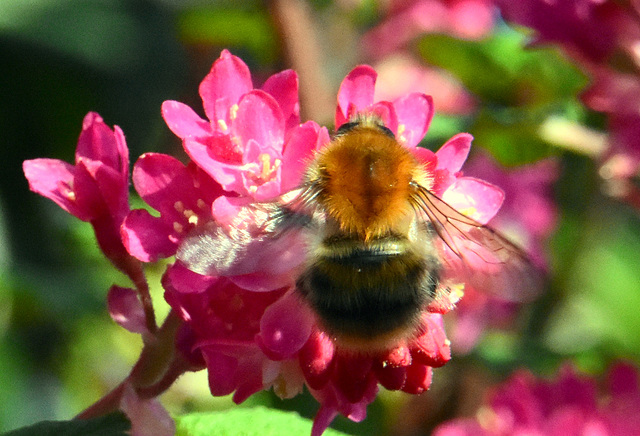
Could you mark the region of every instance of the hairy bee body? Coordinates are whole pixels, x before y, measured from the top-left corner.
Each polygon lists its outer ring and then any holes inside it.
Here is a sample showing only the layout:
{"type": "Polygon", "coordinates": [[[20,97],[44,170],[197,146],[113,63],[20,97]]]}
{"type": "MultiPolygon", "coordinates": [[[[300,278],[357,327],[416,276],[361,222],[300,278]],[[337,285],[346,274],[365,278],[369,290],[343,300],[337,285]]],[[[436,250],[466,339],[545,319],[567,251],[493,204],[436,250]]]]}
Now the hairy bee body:
{"type": "Polygon", "coordinates": [[[313,186],[318,192],[316,200],[325,214],[325,222],[318,241],[310,249],[309,262],[306,269],[297,282],[297,288],[319,316],[324,326],[339,342],[353,348],[374,349],[384,345],[392,338],[414,334],[421,311],[435,296],[440,266],[433,243],[432,232],[424,222],[420,223],[410,202],[413,185],[419,181],[423,183],[428,179],[413,156],[395,140],[392,134],[379,125],[361,119],[341,129],[334,141],[322,151],[307,171],[303,186],[313,186]]]}
{"type": "Polygon", "coordinates": [[[436,291],[439,265],[437,258],[430,253],[422,253],[412,248],[404,236],[390,235],[365,243],[349,238],[342,239],[331,237],[324,240],[321,248],[297,282],[297,288],[318,315],[325,327],[341,344],[360,349],[375,349],[389,342],[391,338],[411,335],[415,330],[422,308],[432,300],[436,291]]]}
{"type": "Polygon", "coordinates": [[[239,229],[230,230],[216,224],[195,232],[184,240],[175,256],[191,270],[204,275],[238,275],[252,273],[260,262],[273,263],[273,259],[291,249],[297,242],[297,232],[304,233],[304,259],[296,270],[298,274],[295,284],[298,292],[316,314],[319,322],[341,347],[362,352],[376,352],[419,334],[422,312],[428,304],[448,290],[449,277],[442,279],[443,272],[459,274],[455,283],[474,281],[498,294],[516,300],[534,294],[538,287],[528,257],[510,242],[489,228],[458,211],[432,193],[434,177],[377,117],[360,116],[339,128],[333,140],[319,151],[307,168],[299,188],[283,195],[273,202],[246,206],[240,215],[252,217],[257,232],[239,229]]]}

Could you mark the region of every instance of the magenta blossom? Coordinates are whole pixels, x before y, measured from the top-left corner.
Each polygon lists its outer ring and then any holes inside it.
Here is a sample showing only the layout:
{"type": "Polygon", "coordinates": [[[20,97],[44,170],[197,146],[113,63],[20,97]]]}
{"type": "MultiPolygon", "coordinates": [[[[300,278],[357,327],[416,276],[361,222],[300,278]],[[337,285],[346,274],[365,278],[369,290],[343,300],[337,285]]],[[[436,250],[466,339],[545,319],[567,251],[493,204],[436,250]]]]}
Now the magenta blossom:
{"type": "MultiPolygon", "coordinates": [[[[399,340],[386,350],[368,354],[358,353],[338,347],[324,330],[313,312],[295,290],[298,266],[305,259],[304,251],[297,255],[295,236],[282,252],[275,252],[275,245],[254,244],[247,247],[247,260],[226,270],[212,271],[210,276],[199,275],[178,264],[169,268],[163,280],[167,301],[187,326],[178,340],[178,348],[191,363],[206,365],[212,395],[232,394],[238,403],[259,390],[272,388],[281,397],[295,396],[305,384],[321,405],[312,433],[319,436],[338,413],[358,422],[365,418],[367,405],[375,398],[379,386],[418,395],[428,389],[432,378],[432,368],[442,366],[450,359],[450,344],[444,330],[442,316],[456,305],[461,293],[444,291],[424,311],[415,337],[399,340]]],[[[461,175],[461,168],[468,155],[472,138],[467,134],[456,135],[436,153],[417,147],[427,130],[433,114],[433,105],[430,96],[416,93],[390,101],[374,101],[376,74],[369,66],[358,66],[344,79],[338,95],[336,127],[360,113],[376,113],[431,174],[434,192],[463,212],[484,223],[496,213],[503,200],[503,192],[486,182],[461,175]]],[[[195,193],[203,183],[176,183],[181,189],[173,190],[171,179],[189,170],[174,163],[176,174],[169,178],[167,170],[152,176],[150,169],[156,166],[150,157],[143,157],[134,170],[134,183],[144,199],[161,212],[160,218],[153,218],[145,212],[131,212],[140,214],[149,224],[129,226],[129,217],[123,229],[132,228],[128,246],[142,257],[163,251],[150,242],[148,251],[144,245],[145,229],[152,229],[171,248],[164,253],[174,252],[190,222],[189,231],[195,231],[211,222],[219,229],[252,233],[252,228],[259,227],[259,214],[244,214],[245,206],[256,199],[256,191],[238,189],[236,197],[219,190],[195,193]],[[182,201],[180,210],[201,210],[181,217],[174,205],[185,194],[189,201],[182,201]],[[154,227],[167,230],[159,233],[154,227]]],[[[292,164],[299,183],[301,159],[286,159],[287,152],[307,160],[326,142],[318,129],[295,142],[291,141],[297,131],[293,128],[286,142],[280,168],[283,175],[292,164]]],[[[231,167],[209,166],[210,160],[198,160],[191,154],[199,168],[222,184],[231,167]]],[[[248,180],[254,169],[249,165],[234,164],[235,180],[248,180]]],[[[228,118],[236,130],[266,128],[249,125],[252,121],[245,117],[228,118]]],[[[297,185],[274,183],[272,195],[281,195],[297,185]]],[[[192,136],[185,127],[181,132],[187,151],[201,130],[192,136]]],[[[230,62],[230,54],[224,53],[211,70],[219,75],[217,68],[230,62]]],[[[235,141],[239,155],[244,155],[251,142],[235,141]]],[[[262,106],[269,114],[272,106],[262,106]]],[[[218,159],[207,150],[211,159],[218,159]]]]}
{"type": "Polygon", "coordinates": [[[378,79],[376,89],[376,100],[393,100],[399,96],[407,94],[413,91],[429,91],[439,112],[449,114],[469,114],[476,108],[476,102],[474,98],[456,78],[444,71],[423,64],[406,53],[400,52],[382,59],[375,67],[378,74],[378,79]]]}
{"type": "Polygon", "coordinates": [[[640,6],[635,2],[619,2],[611,0],[525,0],[516,2],[496,0],[506,20],[535,29],[533,44],[557,43],[592,79],[593,85],[582,95],[582,100],[590,108],[607,114],[609,135],[608,149],[599,157],[602,163],[601,174],[604,179],[611,182],[612,194],[625,198],[637,207],[640,201],[632,183],[626,183],[627,179],[634,177],[640,167],[640,128],[640,115],[637,108],[640,95],[640,85],[638,65],[638,43],[640,39],[640,6]]]}
{"type": "Polygon", "coordinates": [[[221,184],[224,189],[258,200],[272,199],[280,193],[291,189],[299,182],[304,160],[317,144],[328,141],[327,132],[312,121],[299,125],[298,80],[295,71],[287,70],[270,77],[260,89],[254,89],[248,67],[237,57],[224,50],[200,85],[200,94],[208,121],[201,119],[192,109],[180,102],[166,100],[162,107],[163,116],[170,129],[183,140],[185,150],[194,162],[221,184]]]}
{"type": "Polygon", "coordinates": [[[586,376],[576,374],[575,370],[569,365],[562,367],[555,381],[537,380],[530,372],[522,371],[512,376],[508,381],[496,388],[486,405],[480,409],[475,419],[460,419],[451,421],[440,426],[434,431],[434,436],[472,436],[543,435],[547,436],[582,435],[594,435],[607,436],[640,434],[640,421],[637,412],[640,408],[640,392],[638,376],[638,370],[630,364],[617,364],[609,371],[606,388],[599,392],[596,380],[586,376]]]}
{"type": "Polygon", "coordinates": [[[380,59],[395,51],[403,49],[413,40],[421,34],[432,33],[446,33],[457,37],[471,39],[480,38],[490,32],[495,22],[495,12],[492,0],[391,0],[385,14],[385,18],[379,25],[364,35],[361,46],[366,54],[375,59],[380,59]]]}
{"type": "Polygon", "coordinates": [[[55,159],[38,159],[28,160],[23,163],[23,169],[31,190],[52,200],[66,211],[80,219],[92,223],[99,246],[106,256],[119,268],[126,271],[130,269],[130,257],[120,241],[119,227],[129,211],[128,197],[129,169],[129,161],[128,150],[124,135],[117,125],[112,131],[97,113],[91,112],[84,117],[82,131],[78,140],[74,165],[55,159]]]}
{"type": "MultiPolygon", "coordinates": [[[[517,241],[541,270],[546,269],[544,244],[555,227],[557,216],[557,212],[552,197],[552,184],[556,180],[558,171],[556,162],[548,160],[506,171],[486,155],[477,155],[465,167],[466,173],[494,183],[505,190],[505,201],[497,215],[490,221],[493,227],[517,241]]],[[[490,293],[466,285],[465,296],[458,304],[450,332],[454,349],[458,353],[468,353],[475,345],[487,327],[507,327],[517,312],[519,305],[513,301],[508,301],[490,293]]]]}
{"type": "Polygon", "coordinates": [[[614,52],[620,40],[620,33],[627,30],[630,22],[623,12],[623,8],[617,2],[609,0],[527,0],[515,2],[507,0],[496,0],[505,19],[538,30],[534,41],[536,44],[557,43],[561,45],[574,56],[586,61],[595,62],[602,62],[607,60],[614,52]]]}
{"type": "Polygon", "coordinates": [[[152,262],[175,254],[178,244],[187,233],[198,225],[202,226],[211,220],[211,203],[225,191],[207,174],[194,164],[185,165],[171,156],[155,153],[146,153],[139,158],[133,169],[133,183],[141,198],[160,213],[160,217],[155,217],[145,210],[132,210],[122,225],[122,239],[128,251],[142,262],[152,262]]]}

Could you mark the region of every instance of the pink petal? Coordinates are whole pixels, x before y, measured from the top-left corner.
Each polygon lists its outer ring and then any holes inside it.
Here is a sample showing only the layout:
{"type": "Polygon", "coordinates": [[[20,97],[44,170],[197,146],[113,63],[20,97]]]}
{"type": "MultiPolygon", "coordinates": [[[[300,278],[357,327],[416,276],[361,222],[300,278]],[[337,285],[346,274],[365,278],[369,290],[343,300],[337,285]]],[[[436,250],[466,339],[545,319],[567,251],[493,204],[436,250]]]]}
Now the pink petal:
{"type": "Polygon", "coordinates": [[[433,371],[430,366],[415,363],[410,366],[407,369],[405,385],[403,386],[402,391],[412,394],[418,395],[428,390],[431,384],[433,371]]]}
{"type": "Polygon", "coordinates": [[[160,218],[153,217],[148,211],[141,209],[131,211],[124,221],[121,228],[121,236],[124,246],[131,255],[143,262],[155,262],[160,258],[164,258],[174,255],[177,249],[177,244],[168,237],[174,230],[168,222],[160,218]]]}
{"type": "Polygon", "coordinates": [[[292,70],[286,70],[270,76],[261,88],[273,97],[277,102],[282,112],[285,122],[287,130],[295,127],[300,123],[298,95],[298,78],[296,72],[292,70]]]}
{"type": "Polygon", "coordinates": [[[443,365],[451,359],[450,343],[446,336],[444,329],[442,316],[438,314],[425,314],[423,317],[423,327],[424,333],[411,342],[413,362],[434,367],[439,367],[443,365]]]}
{"type": "Polygon", "coordinates": [[[216,277],[200,275],[191,271],[178,262],[167,269],[167,271],[163,279],[163,285],[166,279],[170,284],[171,288],[176,291],[184,294],[199,293],[203,293],[213,286],[220,282],[220,278],[216,277]]]}
{"type": "Polygon", "coordinates": [[[375,369],[377,378],[379,383],[388,390],[399,390],[403,388],[406,382],[407,376],[407,367],[400,366],[399,367],[376,365],[375,369]]]}
{"type": "MultiPolygon", "coordinates": [[[[290,286],[293,284],[294,278],[291,270],[284,272],[280,272],[268,273],[268,266],[265,261],[261,263],[261,270],[253,273],[249,273],[241,275],[235,275],[228,277],[232,282],[238,286],[244,289],[255,292],[268,292],[277,289],[290,286]]],[[[277,256],[274,263],[277,263],[277,256]]]]}
{"type": "Polygon", "coordinates": [[[457,210],[482,224],[486,224],[499,210],[504,200],[504,194],[502,190],[496,186],[482,180],[468,177],[460,177],[446,190],[442,197],[444,201],[457,210]]]}
{"type": "Polygon", "coordinates": [[[313,316],[311,316],[309,311],[296,294],[290,292],[267,308],[262,317],[260,324],[260,335],[262,339],[262,344],[269,349],[271,353],[280,356],[280,360],[290,358],[302,348],[309,338],[313,321],[313,316]]]}
{"type": "Polygon", "coordinates": [[[636,397],[636,401],[640,400],[638,396],[640,394],[639,385],[639,376],[638,371],[632,364],[624,362],[618,362],[609,370],[608,381],[609,390],[614,398],[627,395],[636,397]]]}
{"type": "Polygon", "coordinates": [[[229,112],[232,106],[238,103],[241,97],[253,88],[250,71],[244,62],[239,58],[232,55],[228,50],[223,50],[218,60],[215,61],[209,73],[201,83],[199,89],[206,115],[212,123],[216,123],[220,120],[229,121],[229,112]]]}
{"type": "Polygon", "coordinates": [[[190,137],[205,137],[211,135],[211,127],[208,121],[203,120],[188,106],[182,103],[175,101],[164,101],[161,108],[163,118],[168,126],[175,135],[182,139],[190,137]]]}
{"type": "Polygon", "coordinates": [[[128,152],[122,131],[116,126],[115,132],[110,129],[103,121],[101,117],[95,112],[90,112],[84,117],[82,131],[79,138],[76,153],[76,162],[82,159],[97,161],[115,170],[119,173],[128,173],[128,152]]]}
{"type": "MultiPolygon", "coordinates": [[[[129,210],[129,195],[128,168],[125,176],[123,179],[122,174],[98,161],[92,161],[81,159],[76,166],[78,170],[76,173],[76,186],[78,183],[79,175],[83,167],[95,181],[88,182],[92,185],[91,189],[97,188],[100,203],[106,203],[107,208],[114,219],[121,221],[129,210]]],[[[91,197],[97,194],[91,193],[91,197]]],[[[77,193],[80,194],[79,188],[77,193]]]]}
{"type": "Polygon", "coordinates": [[[335,353],[335,347],[333,342],[327,335],[320,331],[316,330],[311,335],[309,339],[298,354],[301,369],[310,388],[315,389],[322,389],[327,383],[332,373],[335,353]]]}
{"type": "Polygon", "coordinates": [[[377,74],[373,68],[367,65],[361,65],[356,67],[346,76],[341,85],[338,94],[338,104],[335,122],[336,128],[349,121],[349,118],[356,112],[364,109],[374,103],[374,91],[377,74]]]}
{"type": "Polygon", "coordinates": [[[242,144],[246,144],[252,139],[264,146],[269,145],[281,153],[284,139],[284,118],[276,100],[264,91],[254,90],[244,95],[240,101],[234,125],[234,130],[239,139],[242,144]]]}
{"type": "Polygon", "coordinates": [[[452,173],[459,172],[468,156],[473,138],[469,133],[461,133],[456,135],[446,142],[436,153],[438,160],[438,165],[437,169],[445,169],[452,173]]]}
{"type": "Polygon", "coordinates": [[[243,402],[252,395],[264,389],[262,377],[262,363],[264,358],[260,355],[254,353],[242,359],[235,375],[239,382],[236,390],[233,395],[232,400],[235,404],[239,404],[243,402]]]}
{"type": "Polygon", "coordinates": [[[405,146],[412,148],[418,144],[426,134],[434,114],[434,107],[432,97],[421,93],[412,93],[393,102],[398,120],[398,124],[402,127],[399,138],[404,142],[405,146]]]}
{"type": "MultiPolygon", "coordinates": [[[[108,208],[100,188],[108,189],[108,181],[106,186],[100,186],[90,172],[90,170],[83,161],[79,161],[75,167],[73,185],[77,207],[92,216],[91,221],[100,217],[104,218],[112,212],[108,208]]],[[[117,219],[122,219],[124,216],[118,216],[117,219]]],[[[121,192],[117,192],[116,197],[121,198],[117,195],[121,192]]],[[[105,169],[107,167],[101,166],[105,169]]]]}
{"type": "Polygon", "coordinates": [[[321,436],[324,432],[329,426],[338,414],[338,410],[333,407],[322,404],[314,419],[313,425],[312,427],[311,436],[321,436]]]}
{"type": "Polygon", "coordinates": [[[182,213],[176,209],[176,202],[180,201],[184,208],[192,210],[197,213],[201,211],[198,205],[199,194],[192,175],[180,161],[171,156],[158,153],[145,153],[139,158],[134,167],[132,179],[136,190],[147,203],[162,214],[165,219],[172,222],[176,219],[184,219],[182,213]]]}
{"type": "Polygon", "coordinates": [[[53,201],[66,211],[71,214],[84,221],[88,221],[94,217],[90,210],[86,210],[78,205],[73,183],[76,170],[74,166],[65,162],[55,159],[32,159],[23,162],[23,169],[25,176],[28,180],[31,191],[41,195],[53,201]]]}
{"type": "Polygon", "coordinates": [[[398,120],[394,105],[390,102],[384,101],[380,101],[370,106],[365,112],[378,116],[382,120],[384,125],[397,135],[398,132],[398,120]]]}
{"type": "Polygon", "coordinates": [[[370,384],[377,382],[372,371],[373,365],[373,360],[369,357],[358,355],[338,355],[336,361],[334,384],[341,394],[345,396],[349,403],[357,403],[363,400],[370,384]]]}
{"type": "Polygon", "coordinates": [[[132,426],[130,432],[131,436],[173,436],[176,431],[175,424],[170,415],[158,400],[154,398],[150,399],[141,399],[135,392],[134,388],[127,382],[124,390],[120,405],[120,407],[131,421],[132,426]]]}
{"type": "Polygon", "coordinates": [[[107,296],[107,302],[109,313],[113,320],[128,331],[142,334],[148,331],[143,307],[135,290],[114,285],[110,289],[107,296]]]}
{"type": "MultiPolygon", "coordinates": [[[[185,150],[194,162],[222,186],[225,190],[235,192],[242,194],[247,194],[242,183],[241,170],[241,163],[239,159],[237,164],[225,162],[221,157],[212,154],[210,145],[199,140],[186,139],[183,143],[185,150]]],[[[215,143],[226,142],[229,136],[219,137],[213,136],[209,139],[208,143],[217,142],[215,143]]]]}
{"type": "Polygon", "coordinates": [[[292,131],[286,144],[282,155],[281,186],[281,192],[287,192],[298,187],[301,182],[306,167],[314,152],[319,138],[321,128],[314,121],[308,121],[292,131]]]}
{"type": "Polygon", "coordinates": [[[222,396],[230,394],[236,389],[236,380],[235,373],[238,367],[238,359],[234,357],[222,354],[216,351],[214,346],[206,346],[201,349],[207,366],[209,385],[212,395],[217,396],[222,396]]]}

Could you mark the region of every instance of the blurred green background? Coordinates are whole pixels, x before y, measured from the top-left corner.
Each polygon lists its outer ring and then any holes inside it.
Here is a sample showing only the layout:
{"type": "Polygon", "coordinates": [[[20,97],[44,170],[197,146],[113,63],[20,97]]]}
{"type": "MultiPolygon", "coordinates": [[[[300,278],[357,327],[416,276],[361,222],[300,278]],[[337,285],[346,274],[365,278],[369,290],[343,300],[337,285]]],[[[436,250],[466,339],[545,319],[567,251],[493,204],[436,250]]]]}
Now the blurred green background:
{"type": "MultiPolygon", "coordinates": [[[[291,44],[275,16],[275,2],[246,1],[114,0],[4,0],[0,2],[0,280],[0,432],[47,419],[70,419],[124,379],[141,349],[140,338],[114,325],[105,309],[106,292],[113,282],[127,287],[127,278],[115,271],[97,249],[90,226],[70,216],[49,201],[30,192],[21,167],[23,160],[46,156],[72,162],[83,116],[89,111],[98,111],[108,125],[119,124],[127,137],[132,163],[144,151],[160,151],[182,156],[179,141],[166,129],[159,112],[163,100],[177,99],[202,112],[196,88],[224,47],[247,62],[257,83],[276,71],[292,67],[291,44]]],[[[455,357],[446,367],[435,371],[433,391],[417,398],[385,392],[370,408],[365,423],[353,424],[340,417],[333,426],[353,434],[391,434],[390,428],[403,421],[406,434],[426,434],[439,420],[466,412],[481,399],[484,388],[521,364],[548,375],[567,357],[587,371],[600,372],[611,360],[623,358],[637,361],[640,356],[640,224],[637,211],[603,194],[594,154],[567,145],[575,125],[591,133],[596,144],[606,132],[603,116],[585,109],[577,99],[589,79],[555,49],[523,49],[527,36],[498,21],[492,31],[479,40],[466,40],[443,34],[418,35],[406,49],[416,60],[445,70],[472,94],[477,104],[464,114],[437,113],[424,145],[436,148],[456,132],[467,131],[475,135],[474,147],[486,150],[504,165],[518,166],[551,156],[559,161],[559,175],[553,191],[559,215],[558,225],[546,248],[551,268],[550,283],[543,298],[526,308],[518,331],[490,331],[470,355],[455,357]]],[[[316,70],[333,100],[341,79],[356,63],[371,62],[358,48],[359,37],[383,18],[376,3],[318,0],[304,3],[321,55],[316,70]]],[[[183,377],[161,400],[172,414],[220,409],[231,406],[229,398],[211,398],[204,372],[183,377]]],[[[285,402],[268,393],[260,393],[246,403],[298,411],[312,417],[318,405],[308,394],[285,402]]],[[[326,96],[318,95],[318,104],[303,100],[303,111],[330,128],[334,108],[322,104],[326,96]]],[[[150,268],[149,276],[158,313],[167,313],[158,282],[164,265],[150,268]]],[[[300,69],[301,83],[308,79],[300,69]]]]}

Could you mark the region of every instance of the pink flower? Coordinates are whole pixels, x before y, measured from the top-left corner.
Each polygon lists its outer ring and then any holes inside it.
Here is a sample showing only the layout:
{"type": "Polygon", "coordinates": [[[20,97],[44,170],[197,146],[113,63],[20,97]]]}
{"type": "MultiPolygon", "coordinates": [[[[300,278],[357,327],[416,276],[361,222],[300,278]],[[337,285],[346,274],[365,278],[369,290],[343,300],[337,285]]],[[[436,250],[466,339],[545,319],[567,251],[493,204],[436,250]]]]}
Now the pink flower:
{"type": "Polygon", "coordinates": [[[602,62],[612,55],[619,40],[619,33],[628,26],[629,22],[624,15],[622,7],[615,2],[606,0],[528,0],[515,2],[507,0],[496,0],[505,19],[537,30],[535,43],[558,43],[570,52],[573,56],[594,62],[602,62]]]}
{"type": "MultiPolygon", "coordinates": [[[[492,227],[518,241],[520,246],[531,256],[533,261],[542,268],[546,267],[544,244],[555,227],[557,216],[557,211],[552,199],[552,184],[557,177],[557,166],[554,161],[549,160],[506,171],[486,155],[476,155],[465,167],[466,173],[490,182],[502,188],[505,193],[505,200],[499,212],[491,221],[492,227]]],[[[468,353],[475,345],[487,327],[507,327],[517,311],[519,305],[512,301],[507,301],[496,295],[466,286],[465,296],[457,306],[450,332],[454,349],[458,353],[468,353]]]]}
{"type": "Polygon", "coordinates": [[[393,100],[399,96],[407,94],[413,91],[421,91],[430,93],[439,112],[449,114],[468,114],[475,109],[476,102],[473,96],[451,75],[446,72],[422,64],[406,53],[398,53],[384,58],[374,67],[378,74],[378,79],[376,89],[376,100],[393,100]]]}
{"type": "Polygon", "coordinates": [[[413,93],[392,101],[374,101],[374,97],[377,74],[371,67],[363,65],[355,68],[349,73],[342,83],[339,91],[335,122],[336,126],[342,125],[356,114],[363,112],[377,114],[401,143],[411,151],[433,174],[433,192],[455,208],[462,211],[483,224],[488,222],[501,206],[504,195],[500,189],[482,180],[463,176],[461,169],[468,155],[473,137],[465,133],[458,134],[445,143],[436,153],[417,146],[426,133],[433,116],[433,101],[431,97],[420,93],[413,93]]]}
{"type": "Polygon", "coordinates": [[[129,434],[133,436],[170,436],[175,435],[176,430],[174,421],[158,399],[154,398],[146,399],[140,398],[131,384],[126,381],[123,387],[123,392],[120,404],[120,408],[127,416],[131,422],[131,429],[129,434]]]}
{"type": "Polygon", "coordinates": [[[640,421],[636,413],[640,405],[640,394],[637,369],[629,364],[617,364],[610,369],[606,388],[599,394],[596,380],[576,373],[570,365],[562,367],[555,381],[538,380],[531,372],[522,371],[514,375],[505,383],[497,387],[476,419],[459,419],[448,422],[438,427],[433,436],[462,436],[466,435],[495,436],[522,434],[558,436],[563,435],[631,435],[640,434],[640,421]]]}
{"type": "Polygon", "coordinates": [[[634,177],[640,165],[640,115],[638,108],[640,101],[640,78],[638,74],[629,74],[610,70],[606,68],[597,68],[593,86],[584,93],[582,98],[586,105],[595,110],[608,114],[609,146],[602,158],[604,166],[600,173],[606,178],[617,180],[634,177]]]}
{"type": "Polygon", "coordinates": [[[640,28],[638,24],[639,6],[634,2],[618,2],[610,0],[570,0],[565,1],[531,0],[513,2],[500,0],[499,4],[506,19],[532,28],[536,31],[534,40],[535,44],[556,43],[565,51],[592,77],[593,85],[582,95],[582,99],[589,108],[608,114],[609,147],[602,155],[596,156],[602,161],[601,174],[606,181],[611,183],[608,187],[612,194],[627,200],[638,207],[638,194],[628,179],[634,176],[640,166],[640,148],[639,135],[640,115],[637,108],[640,95],[640,84],[637,66],[637,49],[640,38],[640,28]]]}
{"type": "Polygon", "coordinates": [[[23,163],[23,169],[31,190],[52,200],[69,213],[84,221],[90,222],[94,229],[99,246],[106,256],[120,269],[127,270],[130,257],[124,248],[120,238],[119,227],[129,211],[128,199],[129,165],[128,150],[123,133],[117,125],[112,131],[97,113],[91,112],[85,116],[76,151],[75,166],[56,159],[38,159],[28,160],[23,163]]]}
{"type": "Polygon", "coordinates": [[[446,33],[458,37],[472,39],[481,37],[487,34],[493,27],[495,19],[492,0],[395,0],[391,2],[384,21],[364,36],[361,44],[364,52],[374,59],[380,59],[394,51],[402,49],[415,38],[422,34],[429,33],[446,33]]]}
{"type": "MultiPolygon", "coordinates": [[[[362,354],[336,347],[307,304],[295,290],[298,267],[305,254],[292,255],[296,242],[294,238],[286,244],[288,252],[273,252],[274,247],[257,242],[247,246],[247,260],[220,274],[213,269],[209,276],[198,275],[177,264],[169,268],[163,280],[167,300],[186,325],[177,347],[196,367],[199,362],[207,367],[212,395],[233,394],[237,403],[258,391],[271,388],[282,397],[293,397],[306,385],[321,405],[312,433],[319,436],[339,413],[357,422],[365,418],[367,405],[375,398],[379,386],[418,395],[428,389],[432,378],[432,368],[444,365],[450,358],[450,345],[444,330],[442,315],[454,307],[460,295],[444,293],[423,310],[417,337],[400,340],[386,350],[370,354],[362,354]]],[[[164,254],[174,252],[185,232],[196,230],[208,220],[223,228],[251,231],[257,216],[242,217],[243,206],[257,198],[256,191],[237,189],[239,196],[233,197],[218,189],[199,190],[202,183],[193,184],[194,174],[209,175],[219,181],[229,168],[207,166],[211,161],[195,160],[199,168],[184,167],[166,157],[143,156],[134,169],[134,183],[141,196],[162,214],[158,219],[145,213],[133,211],[123,228],[132,233],[127,246],[141,257],[152,259],[164,242],[164,254]],[[198,209],[203,212],[183,214],[182,210],[198,209]],[[134,212],[144,217],[137,225],[134,212]],[[180,214],[174,204],[182,200],[180,214]],[[184,182],[171,182],[179,175],[184,182]],[[156,165],[162,170],[151,174],[156,165]],[[145,239],[145,231],[154,236],[145,239]]],[[[432,98],[416,93],[392,101],[374,101],[376,74],[369,66],[358,66],[344,79],[338,95],[336,127],[360,113],[371,112],[378,114],[399,139],[433,175],[433,191],[482,222],[488,221],[501,206],[503,193],[484,181],[463,176],[460,170],[468,155],[472,137],[467,134],[456,135],[436,153],[416,146],[426,133],[433,114],[432,98]]],[[[325,142],[320,130],[314,129],[299,142],[286,141],[285,153],[306,158],[325,142]]],[[[249,118],[237,116],[228,120],[238,132],[248,129],[271,128],[269,124],[248,127],[249,118]]],[[[245,180],[252,171],[251,166],[234,164],[235,180],[245,180]]],[[[283,159],[279,169],[284,173],[290,164],[297,170],[301,161],[283,159]]],[[[235,142],[239,154],[246,155],[243,147],[252,148],[250,141],[235,142]]],[[[270,195],[283,195],[287,183],[276,184],[270,195]]],[[[188,150],[188,140],[201,141],[186,130],[181,131],[188,150]]],[[[229,55],[222,54],[217,66],[229,63],[229,55]]],[[[297,135],[293,127],[289,139],[297,135]]],[[[262,110],[272,113],[269,105],[262,110]]]]}
{"type": "Polygon", "coordinates": [[[266,81],[261,89],[254,89],[248,68],[241,60],[224,50],[200,86],[200,94],[208,121],[201,119],[192,109],[180,102],[166,101],[162,107],[163,117],[172,131],[183,140],[184,148],[192,160],[226,189],[257,200],[267,200],[291,189],[299,182],[303,169],[304,158],[310,154],[317,144],[328,140],[327,134],[313,121],[299,125],[298,80],[295,71],[287,70],[272,76],[266,81]]]}
{"type": "Polygon", "coordinates": [[[211,221],[211,205],[224,191],[211,177],[194,164],[185,165],[171,156],[154,153],[146,153],[139,158],[133,168],[133,183],[141,198],[161,214],[156,218],[144,209],[133,210],[126,218],[122,226],[122,240],[129,253],[144,262],[151,262],[174,255],[181,240],[197,226],[202,226],[211,221]]]}

